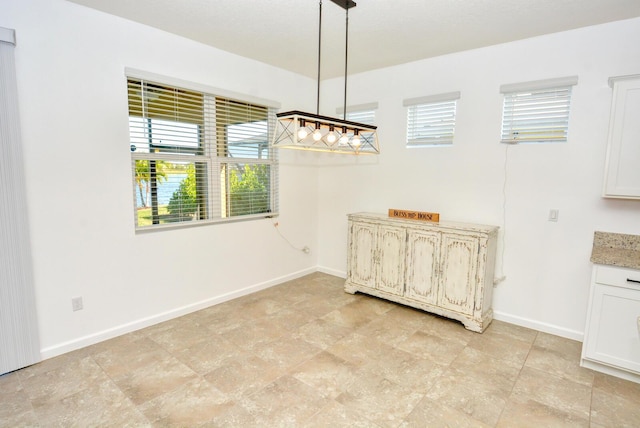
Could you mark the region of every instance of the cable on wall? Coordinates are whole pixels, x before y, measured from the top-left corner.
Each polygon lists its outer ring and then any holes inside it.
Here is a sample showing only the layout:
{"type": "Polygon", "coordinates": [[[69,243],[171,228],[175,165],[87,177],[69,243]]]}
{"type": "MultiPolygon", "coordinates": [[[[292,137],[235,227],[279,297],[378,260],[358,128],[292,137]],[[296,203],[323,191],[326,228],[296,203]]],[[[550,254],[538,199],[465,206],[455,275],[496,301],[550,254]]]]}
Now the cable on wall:
{"type": "Polygon", "coordinates": [[[283,235],[279,229],[279,222],[275,221],[272,222],[272,223],[279,236],[285,241],[294,249],[298,251],[300,251],[306,254],[310,254],[310,248],[307,246],[302,247],[298,247],[291,243],[289,239],[288,239],[283,235]]]}
{"type": "Polygon", "coordinates": [[[511,144],[505,144],[505,149],[503,171],[503,179],[502,194],[503,198],[502,205],[502,238],[501,240],[502,246],[500,254],[500,274],[495,277],[494,282],[495,286],[506,279],[504,264],[504,259],[506,244],[506,221],[507,217],[506,213],[507,199],[507,188],[508,166],[508,151],[511,144]]]}

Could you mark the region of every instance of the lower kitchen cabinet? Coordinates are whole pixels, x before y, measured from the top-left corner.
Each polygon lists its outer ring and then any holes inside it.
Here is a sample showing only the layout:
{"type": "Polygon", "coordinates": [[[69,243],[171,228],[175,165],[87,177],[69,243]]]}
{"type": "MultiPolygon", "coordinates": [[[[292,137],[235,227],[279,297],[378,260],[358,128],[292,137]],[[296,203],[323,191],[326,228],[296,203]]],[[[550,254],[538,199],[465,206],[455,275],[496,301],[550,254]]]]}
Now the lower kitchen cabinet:
{"type": "Polygon", "coordinates": [[[481,225],[446,222],[436,223],[390,218],[377,214],[360,213],[349,215],[348,270],[345,291],[351,293],[360,292],[376,296],[445,316],[462,322],[466,328],[481,333],[493,319],[492,298],[497,231],[498,227],[481,225]]]}
{"type": "Polygon", "coordinates": [[[582,366],[634,381],[640,382],[640,270],[601,265],[595,265],[593,269],[590,298],[581,361],[582,366]]]}

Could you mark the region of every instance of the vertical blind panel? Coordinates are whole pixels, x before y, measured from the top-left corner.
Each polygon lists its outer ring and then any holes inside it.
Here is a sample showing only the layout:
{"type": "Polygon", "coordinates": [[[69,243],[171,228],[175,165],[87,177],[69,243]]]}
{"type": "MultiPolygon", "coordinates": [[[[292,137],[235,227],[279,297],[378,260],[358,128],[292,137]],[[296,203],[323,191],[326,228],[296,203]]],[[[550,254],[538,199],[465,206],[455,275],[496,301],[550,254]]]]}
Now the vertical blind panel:
{"type": "Polygon", "coordinates": [[[456,100],[451,101],[428,103],[409,106],[407,120],[407,147],[415,147],[431,145],[437,145],[452,144],[454,135],[456,114],[456,100]]]}
{"type": "Polygon", "coordinates": [[[41,359],[38,332],[28,218],[22,147],[13,43],[0,40],[0,375],[36,363],[41,359]]]}
{"type": "Polygon", "coordinates": [[[128,78],[130,145],[135,188],[136,224],[138,228],[164,224],[221,219],[232,217],[271,213],[277,211],[277,158],[268,143],[275,124],[275,111],[267,107],[199,92],[172,87],[158,83],[128,78]]]}
{"type": "Polygon", "coordinates": [[[571,92],[572,86],[568,87],[547,89],[543,90],[507,93],[504,97],[503,119],[501,141],[506,143],[529,142],[567,142],[571,92]]]}

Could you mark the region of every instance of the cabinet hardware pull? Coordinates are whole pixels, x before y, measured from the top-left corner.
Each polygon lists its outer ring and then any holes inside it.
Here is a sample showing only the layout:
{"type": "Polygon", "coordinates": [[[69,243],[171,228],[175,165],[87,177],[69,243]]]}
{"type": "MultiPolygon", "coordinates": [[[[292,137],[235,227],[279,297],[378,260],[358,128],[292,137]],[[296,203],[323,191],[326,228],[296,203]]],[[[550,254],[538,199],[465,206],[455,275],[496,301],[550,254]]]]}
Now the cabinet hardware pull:
{"type": "Polygon", "coordinates": [[[640,284],[640,280],[636,280],[629,278],[627,278],[627,282],[637,283],[640,284]]]}

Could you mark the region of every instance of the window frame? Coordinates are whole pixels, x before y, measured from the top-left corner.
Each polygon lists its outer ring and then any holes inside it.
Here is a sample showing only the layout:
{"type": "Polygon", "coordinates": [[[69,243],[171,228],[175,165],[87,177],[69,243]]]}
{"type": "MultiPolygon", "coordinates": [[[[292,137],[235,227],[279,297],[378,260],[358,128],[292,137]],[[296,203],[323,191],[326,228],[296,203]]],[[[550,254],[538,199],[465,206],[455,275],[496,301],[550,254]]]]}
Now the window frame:
{"type": "MultiPolygon", "coordinates": [[[[125,73],[125,87],[128,88],[130,79],[139,80],[171,88],[203,93],[203,117],[208,115],[212,120],[203,119],[202,128],[197,131],[205,136],[199,142],[202,146],[202,153],[193,153],[195,149],[183,148],[173,153],[163,152],[156,153],[131,150],[133,145],[131,127],[129,131],[129,141],[131,153],[131,169],[133,188],[134,223],[136,232],[178,228],[258,219],[279,216],[279,185],[278,180],[279,164],[276,150],[272,148],[270,143],[275,127],[275,113],[280,104],[272,101],[219,89],[142,71],[126,68],[125,73]],[[203,190],[206,207],[201,207],[191,220],[181,220],[174,222],[143,225],[138,225],[138,215],[136,165],[136,160],[162,160],[175,163],[202,164],[207,170],[201,177],[204,184],[203,190]],[[216,109],[218,100],[236,103],[265,110],[266,114],[266,157],[262,159],[246,157],[230,157],[225,133],[224,142],[223,147],[218,140],[216,119],[217,115],[216,109]],[[230,195],[228,191],[229,168],[225,177],[220,176],[225,165],[248,165],[266,165],[269,171],[268,186],[268,212],[240,215],[231,215],[228,202],[230,195]],[[198,218],[204,209],[207,214],[206,219],[198,218]],[[204,107],[208,103],[213,103],[213,107],[204,107]],[[219,154],[222,147],[224,154],[219,154]]],[[[221,126],[229,127],[232,123],[222,122],[221,126]]],[[[151,117],[136,116],[151,121],[151,117]]],[[[127,108],[131,106],[127,96],[127,108]]],[[[127,109],[130,122],[134,116],[130,116],[127,109]]]]}
{"type": "Polygon", "coordinates": [[[500,91],[503,95],[503,102],[501,124],[500,143],[507,144],[519,144],[564,143],[568,142],[571,107],[571,101],[573,94],[573,88],[578,82],[578,76],[566,77],[501,85],[500,91]],[[522,137],[527,133],[530,137],[522,137]]]}
{"type": "Polygon", "coordinates": [[[403,106],[406,107],[406,148],[410,149],[428,147],[445,147],[452,146],[455,136],[455,129],[457,118],[458,101],[461,95],[459,91],[407,99],[403,100],[403,106]],[[428,136],[434,131],[438,131],[443,135],[438,138],[428,136]],[[434,128],[427,133],[419,131],[418,127],[434,128]],[[429,123],[436,123],[441,122],[437,125],[429,125],[429,123]]]}

